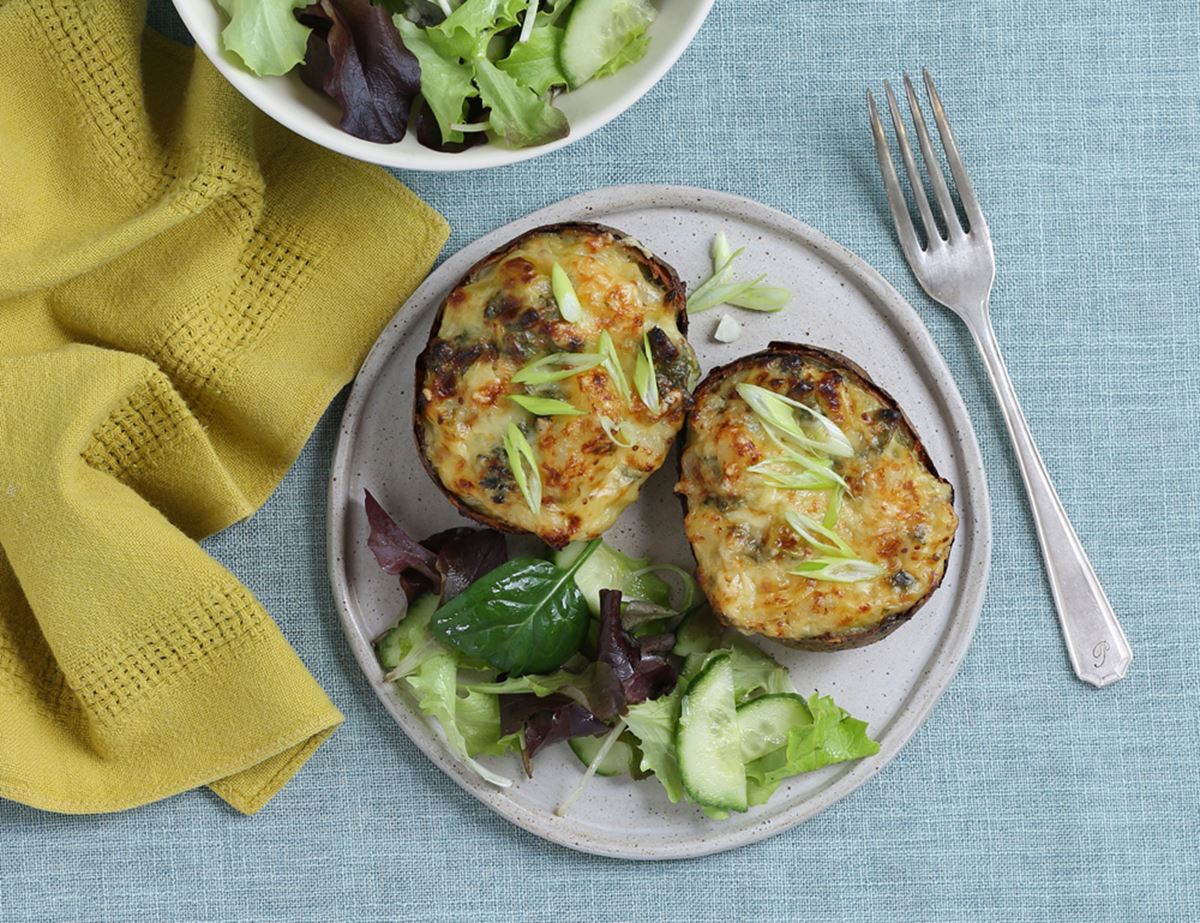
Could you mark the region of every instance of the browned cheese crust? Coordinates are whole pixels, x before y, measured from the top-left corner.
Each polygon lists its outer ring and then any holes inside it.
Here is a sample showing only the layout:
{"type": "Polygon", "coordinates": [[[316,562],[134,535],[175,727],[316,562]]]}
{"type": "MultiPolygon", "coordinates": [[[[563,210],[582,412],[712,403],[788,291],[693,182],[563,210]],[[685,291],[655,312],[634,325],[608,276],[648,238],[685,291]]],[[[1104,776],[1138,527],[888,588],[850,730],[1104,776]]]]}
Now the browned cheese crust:
{"type": "Polygon", "coordinates": [[[767,349],[713,370],[695,392],[676,491],[684,500],[686,532],[698,562],[698,581],[717,615],[732,627],[806,649],[829,650],[858,647],[884,638],[911,617],[942,581],[957,525],[951,484],[939,477],[914,430],[893,399],[852,362],[836,353],[798,344],[772,343],[767,349]],[[851,442],[853,457],[835,459],[834,469],[851,489],[843,496],[834,530],[861,559],[883,567],[883,575],[852,583],[818,580],[790,573],[802,560],[817,554],[783,519],[788,509],[822,521],[831,492],[778,488],[748,468],[780,454],[763,424],[735,389],[740,381],[758,385],[808,405],[836,423],[851,442]]]}
{"type": "Polygon", "coordinates": [[[697,376],[697,363],[686,338],[686,297],[675,271],[622,232],[595,224],[572,223],[541,227],[522,235],[476,264],[450,293],[435,318],[427,346],[418,359],[414,425],[423,465],[446,495],[465,515],[498,529],[536,534],[554,547],[600,535],[637,496],[645,479],[662,465],[691,405],[690,389],[697,376]],[[515,384],[511,377],[526,364],[551,354],[596,352],[602,330],[611,336],[632,396],[626,400],[603,365],[559,381],[542,384],[515,384]],[[502,443],[509,423],[518,425],[536,455],[544,495],[537,513],[531,510],[514,477],[502,443]],[[657,413],[645,406],[632,386],[636,357],[646,336],[651,347],[661,403],[657,413]],[[567,272],[584,311],[579,322],[564,321],[552,291],[551,272],[556,262],[567,272]],[[535,416],[509,399],[512,394],[561,400],[584,412],[571,416],[535,416]],[[601,416],[622,427],[615,442],[601,425],[601,416]]]}

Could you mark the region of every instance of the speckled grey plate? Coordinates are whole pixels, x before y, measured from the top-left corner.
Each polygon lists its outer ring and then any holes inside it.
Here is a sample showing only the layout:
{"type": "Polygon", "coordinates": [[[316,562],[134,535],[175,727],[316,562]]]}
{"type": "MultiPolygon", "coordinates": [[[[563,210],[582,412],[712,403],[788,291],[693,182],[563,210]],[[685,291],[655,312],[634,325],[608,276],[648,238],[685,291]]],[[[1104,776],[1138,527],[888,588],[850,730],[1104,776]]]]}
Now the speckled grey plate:
{"type": "MultiPolygon", "coordinates": [[[[870,267],[830,239],[778,211],[739,197],[700,189],[659,186],[627,186],[592,191],[543,209],[483,237],[448,259],[424,282],[379,338],[358,375],[343,418],[329,488],[328,555],[332,584],[347,638],[363,671],[398,724],[434,764],[487,806],[530,832],[575,849],[614,857],[660,859],[703,855],[748,844],[790,828],[838,801],[880,771],[925,720],[964,656],[977,622],[989,568],[991,532],[984,468],[970,420],[947,368],[916,312],[870,267]],[[876,757],[803,775],[782,786],[769,803],[724,822],[708,821],[694,806],[670,804],[656,780],[595,779],[565,819],[553,812],[578,780],[582,768],[566,746],[553,747],[537,756],[534,779],[524,779],[514,758],[491,759],[488,765],[514,779],[511,789],[495,788],[461,766],[407,698],[384,684],[370,641],[394,621],[404,602],[395,578],[381,574],[367,548],[363,490],[368,487],[410,532],[420,537],[463,521],[426,476],[417,457],[410,421],[414,366],[439,303],[472,264],[513,237],[538,225],[571,220],[598,221],[628,232],[676,268],[691,289],[710,272],[709,241],[718,230],[725,230],[733,246],[747,246],[738,270],[748,276],[762,272],[795,294],[789,309],[773,316],[730,310],[744,326],[742,338],[730,345],[716,344],[710,337],[721,310],[694,317],[690,334],[704,371],[779,339],[830,347],[860,364],[908,413],[941,474],[953,482],[961,525],[943,585],[911,621],[884,641],[856,651],[809,654],[766,645],[789,669],[799,691],[828,693],[853,714],[866,720],[882,749],[876,757]]],[[[674,460],[650,479],[638,501],[605,537],[628,553],[693,565],[682,530],[680,506],[673,494],[674,460]]]]}

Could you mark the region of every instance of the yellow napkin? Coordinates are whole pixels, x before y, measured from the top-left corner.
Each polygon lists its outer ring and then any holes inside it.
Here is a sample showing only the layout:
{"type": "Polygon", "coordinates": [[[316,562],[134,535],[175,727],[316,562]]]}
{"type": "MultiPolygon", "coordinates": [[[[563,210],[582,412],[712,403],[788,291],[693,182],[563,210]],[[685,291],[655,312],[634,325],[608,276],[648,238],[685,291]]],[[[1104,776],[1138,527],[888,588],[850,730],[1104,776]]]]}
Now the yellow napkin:
{"type": "Polygon", "coordinates": [[[349,380],[379,329],[428,270],[448,235],[444,221],[385,173],[316,148],[261,116],[198,54],[143,31],[145,0],[0,0],[0,796],[63,812],[117,811],[206,783],[242,812],[256,811],[277,791],[342,719],[254,597],[193,541],[251,514],[276,486],[332,396],[349,380]]]}

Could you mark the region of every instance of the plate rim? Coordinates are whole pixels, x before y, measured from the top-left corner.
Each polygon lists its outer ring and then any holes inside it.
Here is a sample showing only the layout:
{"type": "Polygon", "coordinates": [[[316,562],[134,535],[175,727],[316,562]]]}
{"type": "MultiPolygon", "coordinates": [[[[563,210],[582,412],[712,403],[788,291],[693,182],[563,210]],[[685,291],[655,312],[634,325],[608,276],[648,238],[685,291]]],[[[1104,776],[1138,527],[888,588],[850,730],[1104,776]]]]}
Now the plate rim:
{"type": "MultiPolygon", "coordinates": [[[[989,489],[981,451],[969,412],[947,364],[919,313],[881,274],[853,252],[820,231],[775,208],[740,195],[697,187],[662,184],[630,184],[602,187],[569,197],[508,222],[470,241],[436,267],[400,307],[380,333],[356,375],[343,413],[331,462],[326,505],[326,553],[331,589],[343,632],[360,669],[385,708],[412,743],[464,791],[507,820],[541,838],[578,851],[612,858],[642,860],[694,858],[739,848],[785,832],[841,801],[885,768],[921,728],[960,669],[975,633],[987,589],[993,543],[989,489]],[[342,562],[346,509],[338,483],[348,472],[362,407],[378,374],[405,334],[400,318],[410,303],[424,298],[427,289],[442,286],[442,270],[468,250],[494,248],[509,238],[540,224],[594,218],[593,212],[606,213],[650,206],[708,207],[714,211],[761,218],[789,232],[856,279],[876,301],[885,304],[919,348],[935,380],[934,391],[962,435],[960,461],[971,481],[975,532],[959,535],[955,544],[971,544],[960,593],[963,601],[930,658],[936,665],[918,677],[877,756],[862,761],[807,798],[764,819],[760,824],[709,837],[653,846],[624,845],[572,835],[555,824],[564,820],[526,807],[467,773],[456,759],[408,733],[405,720],[412,717],[411,709],[402,712],[399,696],[382,683],[382,672],[368,644],[364,645],[351,613],[350,588],[342,562]]],[[[433,739],[441,732],[427,724],[433,739]]]]}

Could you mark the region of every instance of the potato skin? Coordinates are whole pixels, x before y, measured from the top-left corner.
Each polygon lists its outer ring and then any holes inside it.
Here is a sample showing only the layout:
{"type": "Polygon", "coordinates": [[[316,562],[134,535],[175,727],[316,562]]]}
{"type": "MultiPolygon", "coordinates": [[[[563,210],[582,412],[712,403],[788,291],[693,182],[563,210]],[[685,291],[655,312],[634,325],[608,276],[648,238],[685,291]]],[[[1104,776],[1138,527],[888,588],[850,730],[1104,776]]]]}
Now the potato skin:
{"type": "MultiPolygon", "coordinates": [[[[809,345],[786,342],[771,342],[766,349],[740,358],[710,371],[694,393],[695,400],[685,430],[685,448],[679,459],[680,484],[675,489],[681,500],[686,518],[690,510],[688,495],[679,488],[685,480],[684,457],[692,438],[694,415],[708,396],[732,376],[764,366],[782,358],[791,357],[814,360],[835,369],[890,411],[894,427],[903,433],[915,458],[931,477],[946,488],[949,504],[953,504],[953,486],[940,476],[906,415],[893,397],[875,383],[859,365],[837,352],[809,345]]],[[[853,649],[880,641],[911,619],[942,582],[953,541],[955,529],[941,557],[941,565],[923,594],[901,611],[889,613],[872,625],[840,631],[830,631],[803,638],[790,638],[767,634],[772,640],[796,649],[816,651],[833,651],[853,649]]],[[[723,623],[746,633],[746,628],[728,616],[706,591],[714,613],[723,623]]],[[[698,566],[701,560],[693,543],[698,566]]]]}
{"type": "MultiPolygon", "coordinates": [[[[686,289],[675,270],[668,264],[644,248],[624,232],[602,224],[587,222],[564,222],[534,228],[520,235],[481,259],[471,267],[439,307],[433,320],[425,347],[417,358],[413,408],[413,428],[421,462],[432,481],[461,514],[491,528],[514,534],[529,534],[533,531],[469,504],[442,480],[432,460],[423,417],[426,403],[423,386],[434,372],[435,351],[449,302],[453,295],[492,267],[499,265],[533,239],[547,236],[588,234],[611,237],[614,243],[626,248],[626,252],[636,260],[644,276],[662,290],[664,307],[671,311],[674,322],[685,343],[688,323],[686,289]]],[[[561,531],[556,533],[534,532],[552,547],[560,548],[581,536],[561,531]]],[[[684,405],[680,411],[679,429],[691,398],[685,392],[684,405]]]]}

